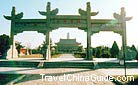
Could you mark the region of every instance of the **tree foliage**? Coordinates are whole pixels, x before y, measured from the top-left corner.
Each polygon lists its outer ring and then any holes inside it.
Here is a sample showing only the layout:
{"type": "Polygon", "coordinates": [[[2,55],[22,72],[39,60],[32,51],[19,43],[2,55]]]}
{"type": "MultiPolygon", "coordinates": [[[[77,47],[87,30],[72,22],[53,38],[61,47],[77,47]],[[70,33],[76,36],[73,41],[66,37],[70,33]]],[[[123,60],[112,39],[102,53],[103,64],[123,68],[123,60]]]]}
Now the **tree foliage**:
{"type": "Polygon", "coordinates": [[[44,54],[45,54],[47,48],[46,41],[44,41],[37,49],[33,49],[32,52],[34,54],[39,54],[37,53],[44,54]]]}
{"type": "Polygon", "coordinates": [[[18,52],[19,53],[20,53],[20,49],[24,47],[24,46],[21,45],[21,42],[16,42],[15,45],[18,52]]]}
{"type": "Polygon", "coordinates": [[[111,49],[110,50],[111,55],[112,57],[116,57],[119,56],[119,49],[117,44],[115,40],[114,42],[111,49]]]}
{"type": "Polygon", "coordinates": [[[11,44],[9,36],[8,36],[4,34],[2,35],[0,35],[0,52],[3,57],[4,55],[10,47],[10,43],[11,44]]]}
{"type": "Polygon", "coordinates": [[[93,56],[95,56],[97,58],[110,58],[111,56],[110,52],[110,48],[103,46],[98,46],[100,47],[93,48],[93,56]]]}
{"type": "Polygon", "coordinates": [[[133,44],[132,47],[130,49],[136,52],[137,52],[137,50],[133,44]]]}

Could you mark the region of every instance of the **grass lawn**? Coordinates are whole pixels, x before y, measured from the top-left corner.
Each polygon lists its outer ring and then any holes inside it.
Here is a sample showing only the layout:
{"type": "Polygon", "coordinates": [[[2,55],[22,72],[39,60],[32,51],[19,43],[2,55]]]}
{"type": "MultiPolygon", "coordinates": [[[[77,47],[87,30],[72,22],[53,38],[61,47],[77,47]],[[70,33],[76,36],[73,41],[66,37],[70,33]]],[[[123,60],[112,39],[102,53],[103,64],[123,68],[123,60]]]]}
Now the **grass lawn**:
{"type": "Polygon", "coordinates": [[[50,57],[54,58],[58,58],[62,55],[60,54],[55,54],[50,57]]]}
{"type": "Polygon", "coordinates": [[[41,54],[32,54],[30,55],[24,55],[18,57],[20,58],[43,58],[43,55],[41,54]]]}
{"type": "Polygon", "coordinates": [[[74,53],[74,57],[77,58],[86,58],[86,53],[74,53]]]}

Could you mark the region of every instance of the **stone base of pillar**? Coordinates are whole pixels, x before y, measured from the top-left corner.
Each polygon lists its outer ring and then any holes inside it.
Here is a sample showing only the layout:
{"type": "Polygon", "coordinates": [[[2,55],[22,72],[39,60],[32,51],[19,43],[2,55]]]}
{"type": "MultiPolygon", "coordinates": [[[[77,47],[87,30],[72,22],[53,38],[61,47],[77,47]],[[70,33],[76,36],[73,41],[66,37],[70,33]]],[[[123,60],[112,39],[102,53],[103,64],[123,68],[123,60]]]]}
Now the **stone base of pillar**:
{"type": "Polygon", "coordinates": [[[92,56],[91,54],[88,58],[87,56],[87,60],[93,60],[92,56]]]}
{"type": "Polygon", "coordinates": [[[87,55],[87,60],[93,60],[92,54],[93,52],[91,48],[87,55]]]}
{"type": "Polygon", "coordinates": [[[52,59],[51,58],[50,46],[48,46],[46,54],[46,60],[52,59]]]}
{"type": "Polygon", "coordinates": [[[18,52],[16,48],[15,47],[14,45],[13,52],[13,58],[12,55],[12,46],[11,44],[9,51],[8,49],[6,59],[14,59],[18,58],[18,52]]]}

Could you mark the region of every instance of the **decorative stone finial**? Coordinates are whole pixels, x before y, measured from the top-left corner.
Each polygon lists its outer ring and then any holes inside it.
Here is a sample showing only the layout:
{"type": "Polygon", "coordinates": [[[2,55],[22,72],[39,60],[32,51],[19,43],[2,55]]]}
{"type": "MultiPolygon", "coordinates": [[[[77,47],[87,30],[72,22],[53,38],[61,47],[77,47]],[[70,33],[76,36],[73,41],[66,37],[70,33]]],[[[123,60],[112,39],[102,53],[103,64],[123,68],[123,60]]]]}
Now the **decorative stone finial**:
{"type": "Polygon", "coordinates": [[[125,9],[123,6],[121,9],[121,14],[122,16],[126,16],[125,9]]]}
{"type": "Polygon", "coordinates": [[[125,11],[125,8],[123,7],[122,6],[121,11],[125,11]]]}
{"type": "Polygon", "coordinates": [[[87,2],[87,6],[91,5],[90,4],[90,2],[87,2]]]}
{"type": "Polygon", "coordinates": [[[87,11],[91,11],[90,2],[87,2],[87,11]]]}
{"type": "Polygon", "coordinates": [[[50,2],[47,2],[47,8],[46,6],[47,11],[50,11],[50,2]]]}
{"type": "Polygon", "coordinates": [[[16,10],[15,9],[15,5],[14,7],[13,5],[11,14],[14,15],[15,15],[16,10]]]}
{"type": "Polygon", "coordinates": [[[53,10],[51,10],[50,3],[51,2],[47,2],[46,11],[39,11],[40,14],[44,16],[55,15],[58,13],[58,9],[57,8],[53,10]]]}

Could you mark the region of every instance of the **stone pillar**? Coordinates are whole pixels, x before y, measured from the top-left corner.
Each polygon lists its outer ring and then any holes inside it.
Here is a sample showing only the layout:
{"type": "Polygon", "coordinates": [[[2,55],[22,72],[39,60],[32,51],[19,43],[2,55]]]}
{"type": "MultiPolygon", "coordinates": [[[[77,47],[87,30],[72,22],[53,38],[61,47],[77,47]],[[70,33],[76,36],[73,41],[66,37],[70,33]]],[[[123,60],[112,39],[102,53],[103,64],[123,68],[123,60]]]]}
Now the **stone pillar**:
{"type": "Polygon", "coordinates": [[[46,35],[46,47],[47,45],[46,51],[46,55],[45,59],[51,59],[51,58],[50,45],[50,32],[47,32],[46,35]]]}
{"type": "Polygon", "coordinates": [[[91,11],[90,2],[87,3],[87,9],[86,7],[87,13],[87,60],[91,60],[92,58],[91,51],[90,53],[91,43],[91,30],[90,32],[91,26],[91,11]]]}
{"type": "Polygon", "coordinates": [[[13,57],[14,53],[13,55],[14,52],[14,48],[15,44],[14,39],[14,34],[15,24],[14,19],[15,21],[15,11],[16,13],[15,8],[14,6],[12,9],[11,16],[12,16],[11,25],[11,37],[10,35],[12,42],[12,59],[14,56],[13,57]]]}
{"type": "Polygon", "coordinates": [[[122,41],[122,55],[126,60],[127,55],[126,51],[127,47],[126,49],[127,44],[126,39],[126,32],[127,31],[123,30],[122,41]]]}
{"type": "Polygon", "coordinates": [[[47,23],[46,23],[48,30],[48,32],[46,34],[46,39],[47,49],[46,54],[47,52],[46,57],[46,59],[50,59],[51,58],[50,45],[50,17],[51,9],[51,5],[49,1],[47,4],[47,5],[46,9],[47,13],[46,19],[47,17],[47,23]]]}
{"type": "MultiPolygon", "coordinates": [[[[18,14],[16,14],[16,12],[15,7],[12,7],[11,16],[4,16],[5,19],[10,20],[11,20],[11,26],[10,35],[11,43],[12,47],[11,45],[11,51],[13,51],[9,53],[12,53],[10,55],[11,57],[9,58],[13,58],[16,57],[16,59],[18,55],[15,55],[14,57],[14,50],[16,50],[14,39],[15,30],[14,32],[15,28],[15,20],[17,19],[21,19],[23,17],[23,13],[22,12],[18,14]]],[[[18,53],[17,52],[17,54],[18,54],[18,53]]],[[[9,56],[8,55],[8,57],[9,57],[9,56]]]]}
{"type": "Polygon", "coordinates": [[[11,45],[9,51],[8,49],[6,59],[17,59],[18,57],[18,52],[15,45],[14,34],[14,32],[15,24],[13,20],[11,22],[11,28],[10,32],[11,30],[10,35],[10,40],[11,38],[10,42],[11,40],[11,45]]]}
{"type": "Polygon", "coordinates": [[[11,51],[11,58],[15,57],[13,56],[14,54],[13,50],[14,51],[15,42],[14,44],[14,39],[13,26],[12,27],[13,23],[11,23],[11,32],[10,36],[11,40],[11,45],[13,46],[10,47],[11,51]]]}
{"type": "Polygon", "coordinates": [[[127,56],[126,45],[127,47],[126,34],[126,14],[124,8],[121,8],[121,12],[122,20],[121,26],[123,30],[122,31],[123,35],[122,33],[122,48],[123,46],[122,50],[123,48],[123,54],[124,61],[125,75],[126,78],[126,65],[125,61],[127,56]]]}
{"type": "Polygon", "coordinates": [[[122,53],[123,51],[122,55],[124,59],[124,63],[125,73],[125,77],[126,75],[126,65],[125,60],[127,56],[127,50],[126,52],[127,47],[126,49],[127,44],[126,35],[126,21],[128,21],[132,19],[132,17],[126,17],[126,13],[124,7],[121,8],[121,13],[119,14],[114,13],[114,16],[118,21],[121,25],[122,31],[122,53]]]}
{"type": "Polygon", "coordinates": [[[10,31],[12,32],[10,32],[11,46],[9,50],[8,51],[7,55],[7,59],[18,58],[18,51],[16,50],[14,38],[14,33],[15,25],[15,21],[16,13],[15,15],[16,10],[15,12],[15,7],[13,7],[11,13],[11,30],[10,31]]]}
{"type": "Polygon", "coordinates": [[[91,52],[90,53],[91,49],[91,34],[89,30],[87,30],[87,60],[91,60],[92,59],[91,52]]]}
{"type": "Polygon", "coordinates": [[[46,11],[43,12],[39,11],[40,14],[44,16],[46,16],[46,30],[47,28],[46,37],[47,50],[46,53],[46,59],[50,59],[51,58],[50,45],[50,33],[51,29],[50,25],[51,21],[50,23],[51,18],[50,20],[51,15],[54,16],[58,13],[58,9],[51,10],[51,6],[50,2],[48,2],[46,7],[46,11]]]}
{"type": "MultiPolygon", "coordinates": [[[[124,57],[124,61],[127,56],[127,53],[126,53],[127,40],[126,40],[126,21],[128,21],[132,19],[132,17],[126,17],[126,13],[124,7],[121,8],[121,13],[119,14],[114,13],[114,18],[117,19],[118,21],[121,24],[122,33],[121,34],[122,34],[122,55],[124,57]]],[[[125,61],[124,62],[125,62],[125,61]]]]}
{"type": "Polygon", "coordinates": [[[86,15],[87,25],[87,60],[92,60],[93,59],[92,56],[91,43],[91,31],[92,27],[91,22],[91,16],[94,16],[98,14],[98,12],[91,12],[91,9],[90,2],[87,2],[87,4],[86,13],[85,12],[84,10],[79,9],[79,13],[82,15],[86,14],[86,15]]]}
{"type": "Polygon", "coordinates": [[[14,34],[14,24],[15,26],[14,21],[11,22],[11,28],[10,37],[11,41],[10,39],[11,43],[11,45],[9,50],[7,51],[7,55],[6,59],[13,59],[18,58],[18,52],[15,45],[14,34]]]}
{"type": "Polygon", "coordinates": [[[123,49],[122,47],[123,51],[123,57],[126,58],[127,57],[126,48],[127,44],[126,35],[126,22],[125,17],[126,19],[125,14],[126,14],[124,8],[121,8],[122,21],[123,21],[121,24],[123,30],[122,34],[123,32],[122,37],[122,45],[123,49]]]}
{"type": "Polygon", "coordinates": [[[16,48],[14,41],[12,46],[11,44],[9,51],[8,49],[6,59],[17,59],[18,57],[18,52],[16,48]]]}

